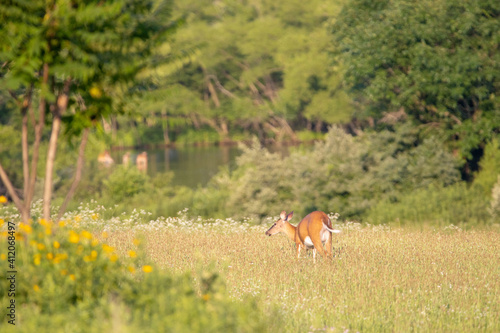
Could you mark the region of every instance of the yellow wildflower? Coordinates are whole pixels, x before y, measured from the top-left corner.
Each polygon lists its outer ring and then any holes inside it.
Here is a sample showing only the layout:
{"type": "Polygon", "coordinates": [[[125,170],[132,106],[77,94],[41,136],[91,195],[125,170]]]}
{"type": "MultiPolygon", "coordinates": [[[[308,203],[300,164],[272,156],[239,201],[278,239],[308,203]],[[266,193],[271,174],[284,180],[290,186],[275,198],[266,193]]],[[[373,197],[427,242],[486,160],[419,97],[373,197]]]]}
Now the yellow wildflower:
{"type": "Polygon", "coordinates": [[[60,248],[60,243],[58,241],[54,241],[53,243],[53,247],[56,249],[60,248]]]}
{"type": "Polygon", "coordinates": [[[128,253],[131,258],[136,258],[137,256],[136,252],[132,250],[131,249],[128,253]]]}
{"type": "Polygon", "coordinates": [[[60,226],[58,227],[62,227],[66,226],[67,222],[63,220],[61,220],[62,221],[59,221],[58,225],[60,226]]]}
{"type": "Polygon", "coordinates": [[[106,244],[103,244],[103,247],[102,245],[104,252],[109,253],[110,253],[114,252],[114,248],[106,244]]]}
{"type": "Polygon", "coordinates": [[[52,260],[54,257],[55,256],[51,253],[49,253],[46,255],[47,259],[52,260]]]}
{"type": "Polygon", "coordinates": [[[64,260],[68,258],[68,255],[65,253],[61,253],[59,254],[60,253],[56,254],[55,259],[59,260],[57,261],[61,260],[64,260]]]}
{"type": "Polygon", "coordinates": [[[102,238],[106,239],[108,236],[108,234],[105,230],[104,233],[103,231],[101,235],[102,237],[102,238]]]}
{"type": "Polygon", "coordinates": [[[69,241],[72,243],[76,243],[75,244],[79,242],[79,236],[75,231],[71,230],[70,231],[69,241]]]}
{"type": "Polygon", "coordinates": [[[81,217],[78,215],[74,217],[74,219],[76,222],[80,222],[81,221],[81,217]]]}
{"type": "Polygon", "coordinates": [[[75,281],[76,280],[76,276],[74,274],[70,274],[69,277],[72,281],[75,281]]]}
{"type": "Polygon", "coordinates": [[[110,261],[115,262],[119,259],[118,255],[114,254],[113,253],[110,257],[110,261]]]}
{"type": "Polygon", "coordinates": [[[99,218],[99,214],[96,213],[91,216],[91,217],[93,220],[97,220],[99,218]]]}
{"type": "Polygon", "coordinates": [[[47,235],[51,235],[52,233],[50,225],[49,227],[46,227],[45,230],[45,234],[47,235]]]}
{"type": "Polygon", "coordinates": [[[4,225],[3,224],[6,222],[4,220],[0,218],[0,227],[4,225]]]}
{"type": "Polygon", "coordinates": [[[96,246],[100,243],[99,242],[97,239],[93,238],[91,242],[91,246],[96,246]]]}
{"type": "Polygon", "coordinates": [[[41,243],[38,243],[37,246],[38,250],[40,250],[40,251],[45,249],[45,245],[41,243]]]}
{"type": "Polygon", "coordinates": [[[92,234],[89,232],[84,230],[84,231],[81,232],[81,235],[83,238],[90,239],[92,238],[92,234]]]}
{"type": "Polygon", "coordinates": [[[142,266],[142,271],[146,273],[149,273],[153,271],[153,267],[149,265],[146,265],[142,266]]]}
{"type": "Polygon", "coordinates": [[[46,220],[42,218],[42,219],[39,220],[39,224],[40,224],[45,227],[49,227],[51,226],[51,222],[46,220]]]}
{"type": "Polygon", "coordinates": [[[98,99],[102,97],[102,91],[96,86],[94,86],[89,89],[89,93],[93,98],[98,99]]]}
{"type": "Polygon", "coordinates": [[[140,240],[135,238],[133,239],[133,243],[136,247],[137,246],[140,244],[140,240]]]}
{"type": "Polygon", "coordinates": [[[32,227],[30,225],[26,224],[25,224],[21,222],[20,224],[19,222],[19,228],[20,230],[25,232],[26,234],[30,234],[32,231],[32,227]]]}
{"type": "Polygon", "coordinates": [[[33,261],[35,265],[38,265],[36,266],[40,265],[41,261],[41,257],[40,254],[36,254],[34,257],[34,261],[33,261]]]}
{"type": "Polygon", "coordinates": [[[204,301],[208,301],[210,299],[210,295],[208,294],[204,294],[203,296],[202,294],[202,298],[204,301]]]}
{"type": "Polygon", "coordinates": [[[62,269],[60,272],[62,276],[63,274],[63,276],[68,274],[68,273],[67,269],[62,269]]]}
{"type": "Polygon", "coordinates": [[[132,266],[128,266],[127,269],[132,273],[136,272],[135,271],[135,268],[132,266]]]}
{"type": "Polygon", "coordinates": [[[39,286],[35,284],[33,287],[34,291],[36,292],[40,291],[40,287],[39,286]]]}
{"type": "Polygon", "coordinates": [[[6,197],[2,195],[1,197],[0,195],[0,203],[4,204],[8,202],[6,201],[8,201],[6,197]]]}
{"type": "Polygon", "coordinates": [[[6,260],[7,259],[7,255],[3,253],[1,254],[0,255],[0,259],[2,260],[6,260]]]}

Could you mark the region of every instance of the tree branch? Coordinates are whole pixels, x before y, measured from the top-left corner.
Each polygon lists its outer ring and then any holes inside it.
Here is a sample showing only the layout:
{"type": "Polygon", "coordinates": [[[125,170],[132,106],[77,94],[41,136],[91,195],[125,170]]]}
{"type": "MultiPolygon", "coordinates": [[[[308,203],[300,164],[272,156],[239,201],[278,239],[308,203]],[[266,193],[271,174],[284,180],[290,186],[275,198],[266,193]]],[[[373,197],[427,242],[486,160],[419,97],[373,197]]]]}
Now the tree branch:
{"type": "Polygon", "coordinates": [[[0,163],[0,178],[6,187],[8,192],[10,195],[19,211],[24,222],[28,222],[29,216],[22,201],[17,194],[14,187],[11,182],[8,176],[0,163]]]}

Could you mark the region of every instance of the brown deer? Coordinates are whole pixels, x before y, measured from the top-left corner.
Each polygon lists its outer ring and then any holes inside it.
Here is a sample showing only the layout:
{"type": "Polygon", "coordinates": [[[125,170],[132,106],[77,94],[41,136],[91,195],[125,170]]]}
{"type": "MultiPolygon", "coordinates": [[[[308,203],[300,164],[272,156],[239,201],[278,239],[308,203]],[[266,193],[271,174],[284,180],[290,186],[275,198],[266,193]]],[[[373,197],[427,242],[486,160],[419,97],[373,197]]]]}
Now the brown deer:
{"type": "Polygon", "coordinates": [[[293,216],[293,212],[287,215],[285,211],[282,211],[280,215],[280,219],[271,226],[271,228],[266,231],[266,235],[270,236],[282,232],[286,234],[290,239],[296,243],[297,258],[300,258],[300,254],[301,248],[313,249],[313,255],[314,263],[316,260],[316,252],[319,252],[320,255],[324,257],[332,257],[332,233],[340,233],[341,231],[332,228],[331,220],[325,212],[317,211],[313,212],[304,217],[296,227],[290,224],[289,222],[293,216]]]}
{"type": "Polygon", "coordinates": [[[98,157],[98,163],[102,164],[107,167],[111,166],[114,162],[113,158],[112,158],[107,150],[103,151],[105,152],[99,154],[98,157]]]}
{"type": "Polygon", "coordinates": [[[128,166],[130,162],[130,152],[126,152],[122,157],[122,163],[124,166],[128,166]]]}
{"type": "Polygon", "coordinates": [[[136,164],[139,171],[146,172],[148,167],[148,162],[147,153],[145,152],[141,152],[143,153],[138,154],[136,160],[136,164]]]}

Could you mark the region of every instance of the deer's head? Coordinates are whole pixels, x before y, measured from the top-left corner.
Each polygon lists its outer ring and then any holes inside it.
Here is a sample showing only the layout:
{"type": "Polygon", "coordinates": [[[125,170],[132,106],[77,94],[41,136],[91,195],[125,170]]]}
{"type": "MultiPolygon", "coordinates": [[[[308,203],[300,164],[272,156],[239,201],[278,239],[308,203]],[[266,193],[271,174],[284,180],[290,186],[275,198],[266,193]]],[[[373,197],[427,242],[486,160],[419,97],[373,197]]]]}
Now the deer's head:
{"type": "Polygon", "coordinates": [[[284,232],[286,224],[288,224],[289,220],[293,217],[293,211],[287,215],[285,211],[282,211],[280,215],[280,219],[273,224],[265,233],[268,237],[269,236],[282,232],[284,232]]]}

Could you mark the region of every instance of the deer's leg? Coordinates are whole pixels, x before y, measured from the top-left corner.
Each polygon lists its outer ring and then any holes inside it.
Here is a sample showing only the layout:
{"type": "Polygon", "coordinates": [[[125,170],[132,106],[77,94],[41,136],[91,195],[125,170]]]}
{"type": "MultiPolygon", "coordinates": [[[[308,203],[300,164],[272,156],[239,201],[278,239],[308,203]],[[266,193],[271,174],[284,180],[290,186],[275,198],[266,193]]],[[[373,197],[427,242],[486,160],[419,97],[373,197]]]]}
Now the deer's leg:
{"type": "Polygon", "coordinates": [[[329,237],[326,242],[325,245],[327,256],[333,258],[332,249],[332,237],[333,239],[332,233],[329,233],[329,237]]]}
{"type": "Polygon", "coordinates": [[[312,240],[314,247],[314,249],[318,251],[321,256],[324,257],[326,256],[325,251],[323,247],[323,245],[321,241],[320,237],[316,237],[312,240]]]}

